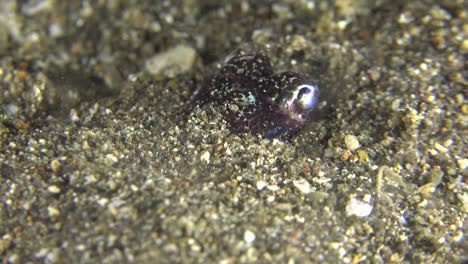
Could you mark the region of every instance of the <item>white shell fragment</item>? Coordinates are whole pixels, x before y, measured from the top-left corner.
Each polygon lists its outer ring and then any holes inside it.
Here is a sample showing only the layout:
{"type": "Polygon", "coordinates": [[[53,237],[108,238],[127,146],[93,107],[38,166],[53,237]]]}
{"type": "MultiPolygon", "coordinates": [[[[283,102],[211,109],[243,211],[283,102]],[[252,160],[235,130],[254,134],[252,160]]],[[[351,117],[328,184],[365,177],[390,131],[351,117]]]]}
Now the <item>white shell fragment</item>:
{"type": "Polygon", "coordinates": [[[146,60],[145,64],[146,70],[150,73],[154,75],[162,75],[173,76],[189,71],[195,63],[197,56],[195,49],[189,46],[183,45],[179,45],[166,51],[158,54],[146,60]]]}
{"type": "Polygon", "coordinates": [[[371,213],[373,209],[373,207],[370,203],[370,196],[367,196],[365,200],[367,201],[365,201],[351,197],[346,206],[346,212],[348,216],[353,215],[360,217],[368,217],[371,213]]]}

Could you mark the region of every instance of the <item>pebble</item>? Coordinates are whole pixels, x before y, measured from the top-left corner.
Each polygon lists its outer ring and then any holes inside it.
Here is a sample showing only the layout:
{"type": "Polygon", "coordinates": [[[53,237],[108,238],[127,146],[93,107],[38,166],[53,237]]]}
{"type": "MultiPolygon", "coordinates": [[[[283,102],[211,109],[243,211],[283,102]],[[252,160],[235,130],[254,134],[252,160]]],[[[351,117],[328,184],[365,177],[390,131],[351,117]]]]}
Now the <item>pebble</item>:
{"type": "Polygon", "coordinates": [[[421,156],[418,150],[416,149],[408,149],[405,154],[405,161],[413,165],[416,165],[420,160],[420,156],[421,156]]]}
{"type": "Polygon", "coordinates": [[[251,38],[254,42],[259,44],[266,43],[272,36],[273,35],[271,30],[269,29],[258,29],[253,31],[251,38]]]}
{"type": "Polygon", "coordinates": [[[47,190],[48,190],[48,192],[55,194],[60,193],[60,191],[61,191],[59,187],[55,185],[50,185],[52,186],[49,186],[47,190]]]}
{"type": "Polygon", "coordinates": [[[78,122],[80,119],[78,112],[76,109],[71,109],[69,113],[69,120],[72,122],[78,122]]]}
{"type": "Polygon", "coordinates": [[[468,51],[468,40],[466,39],[462,41],[460,47],[461,50],[464,51],[468,51]]]}
{"type": "Polygon", "coordinates": [[[360,144],[357,138],[353,135],[346,135],[344,140],[347,148],[348,150],[353,151],[359,148],[360,146],[360,144]]]}
{"type": "Polygon", "coordinates": [[[449,147],[454,143],[453,139],[448,139],[444,141],[443,144],[444,147],[449,147]]]}
{"type": "Polygon", "coordinates": [[[457,163],[460,170],[464,170],[468,168],[468,159],[466,158],[462,159],[457,159],[457,163]]]}
{"type": "Polygon", "coordinates": [[[61,165],[61,162],[57,159],[55,159],[51,161],[50,165],[52,169],[54,172],[58,171],[61,165]]]}
{"type": "Polygon", "coordinates": [[[435,143],[434,145],[435,149],[441,153],[445,153],[448,152],[448,149],[440,144],[439,143],[435,143]]]}
{"type": "Polygon", "coordinates": [[[165,75],[169,77],[172,77],[185,72],[189,71],[195,63],[197,56],[195,49],[189,46],[185,45],[179,45],[162,53],[157,54],[154,56],[148,59],[145,63],[146,70],[150,73],[154,75],[165,75]]]}
{"type": "Polygon", "coordinates": [[[305,194],[307,194],[311,193],[312,190],[311,189],[309,182],[308,182],[304,179],[298,179],[300,180],[295,180],[293,181],[293,185],[300,191],[305,194]]]}
{"type": "Polygon", "coordinates": [[[273,192],[276,192],[280,190],[280,187],[278,185],[274,184],[270,185],[269,186],[268,184],[267,189],[273,192]]]}
{"type": "Polygon", "coordinates": [[[53,1],[45,0],[42,0],[38,1],[27,1],[21,5],[21,11],[30,16],[36,15],[40,13],[49,11],[52,9],[53,5],[53,1]]]}
{"type": "Polygon", "coordinates": [[[369,158],[367,152],[366,152],[363,150],[359,150],[357,153],[359,158],[359,162],[362,163],[368,162],[369,160],[369,158]]]}
{"type": "Polygon", "coordinates": [[[15,115],[19,112],[20,108],[19,109],[18,105],[14,104],[9,104],[5,106],[6,110],[6,114],[11,115],[15,115]]]}
{"type": "Polygon", "coordinates": [[[207,151],[205,151],[200,157],[201,161],[205,161],[207,164],[210,163],[210,153],[207,151]]]}
{"type": "Polygon", "coordinates": [[[48,208],[47,206],[47,211],[49,216],[51,217],[55,217],[59,215],[60,214],[60,210],[59,209],[55,207],[49,206],[48,208]]]}
{"type": "Polygon", "coordinates": [[[257,181],[256,184],[257,190],[261,190],[265,188],[267,184],[265,181],[261,180],[257,181]]]}
{"type": "Polygon", "coordinates": [[[244,240],[248,243],[250,244],[255,241],[256,237],[256,236],[252,231],[248,230],[247,229],[244,233],[244,240]]]}

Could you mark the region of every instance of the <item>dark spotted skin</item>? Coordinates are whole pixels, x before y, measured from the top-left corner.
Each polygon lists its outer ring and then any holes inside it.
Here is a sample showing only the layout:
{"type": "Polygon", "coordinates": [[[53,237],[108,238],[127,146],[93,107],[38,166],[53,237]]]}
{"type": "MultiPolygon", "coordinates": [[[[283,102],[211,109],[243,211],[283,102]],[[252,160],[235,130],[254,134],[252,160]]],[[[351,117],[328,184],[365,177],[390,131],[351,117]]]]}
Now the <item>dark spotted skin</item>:
{"type": "Polygon", "coordinates": [[[317,99],[317,91],[315,86],[308,86],[304,89],[297,88],[303,85],[312,85],[307,76],[293,72],[283,72],[275,75],[269,59],[264,53],[249,53],[239,50],[227,57],[225,64],[213,78],[210,83],[209,91],[203,96],[202,101],[206,103],[212,103],[220,107],[225,118],[233,132],[240,134],[244,133],[259,134],[267,138],[280,138],[289,139],[305,124],[317,99]],[[308,87],[312,87],[313,96],[308,97],[304,100],[311,103],[305,107],[293,100],[311,91],[308,87]]]}

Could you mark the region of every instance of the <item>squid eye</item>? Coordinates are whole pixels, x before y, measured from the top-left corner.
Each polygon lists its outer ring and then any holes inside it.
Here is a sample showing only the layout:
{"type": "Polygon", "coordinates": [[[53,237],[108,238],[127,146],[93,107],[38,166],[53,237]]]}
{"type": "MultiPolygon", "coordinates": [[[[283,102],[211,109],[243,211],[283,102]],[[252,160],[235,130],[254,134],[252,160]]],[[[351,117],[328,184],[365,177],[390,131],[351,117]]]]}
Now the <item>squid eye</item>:
{"type": "Polygon", "coordinates": [[[315,85],[309,84],[305,84],[297,87],[295,95],[296,102],[304,109],[309,109],[313,107],[317,101],[318,93],[318,89],[315,85]]]}

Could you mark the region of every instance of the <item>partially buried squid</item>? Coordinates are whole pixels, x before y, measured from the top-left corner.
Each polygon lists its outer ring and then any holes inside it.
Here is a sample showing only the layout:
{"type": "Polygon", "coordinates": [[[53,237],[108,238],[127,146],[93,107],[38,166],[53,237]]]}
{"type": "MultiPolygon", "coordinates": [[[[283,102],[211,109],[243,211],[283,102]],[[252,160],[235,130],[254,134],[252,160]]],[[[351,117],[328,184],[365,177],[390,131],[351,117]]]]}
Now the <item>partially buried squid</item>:
{"type": "Polygon", "coordinates": [[[269,58],[263,53],[248,53],[241,50],[237,50],[226,58],[224,65],[211,81],[208,88],[199,100],[200,104],[212,103],[220,107],[222,112],[232,131],[238,134],[246,133],[259,134],[270,139],[274,138],[289,139],[297,133],[306,123],[318,100],[318,87],[305,75],[294,72],[283,72],[274,74],[269,58]]]}

